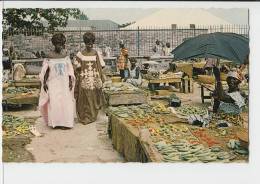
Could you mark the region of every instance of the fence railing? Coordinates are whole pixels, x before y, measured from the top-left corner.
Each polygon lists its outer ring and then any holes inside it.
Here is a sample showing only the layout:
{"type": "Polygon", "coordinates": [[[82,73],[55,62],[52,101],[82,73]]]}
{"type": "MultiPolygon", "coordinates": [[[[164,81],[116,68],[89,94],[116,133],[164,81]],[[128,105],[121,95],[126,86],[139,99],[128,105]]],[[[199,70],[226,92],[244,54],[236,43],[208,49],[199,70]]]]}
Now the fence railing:
{"type": "MultiPolygon", "coordinates": [[[[217,32],[230,32],[239,34],[249,38],[249,25],[220,25],[218,26],[198,26],[194,29],[186,28],[171,28],[167,27],[159,28],[155,28],[151,27],[147,28],[127,29],[105,30],[92,30],[96,36],[96,42],[95,47],[103,50],[108,45],[112,51],[111,55],[119,55],[119,41],[123,40],[129,51],[129,55],[142,56],[148,56],[153,54],[152,49],[157,39],[164,44],[168,42],[173,49],[183,42],[184,40],[201,34],[217,32]]],[[[13,47],[19,58],[27,58],[39,56],[36,52],[43,53],[48,53],[52,46],[50,41],[52,33],[42,29],[33,29],[29,30],[9,31],[3,31],[3,43],[5,48],[13,47]]],[[[70,29],[66,28],[59,31],[64,33],[67,39],[66,48],[70,53],[75,53],[84,48],[83,38],[82,37],[86,29],[78,27],[70,29]]]]}

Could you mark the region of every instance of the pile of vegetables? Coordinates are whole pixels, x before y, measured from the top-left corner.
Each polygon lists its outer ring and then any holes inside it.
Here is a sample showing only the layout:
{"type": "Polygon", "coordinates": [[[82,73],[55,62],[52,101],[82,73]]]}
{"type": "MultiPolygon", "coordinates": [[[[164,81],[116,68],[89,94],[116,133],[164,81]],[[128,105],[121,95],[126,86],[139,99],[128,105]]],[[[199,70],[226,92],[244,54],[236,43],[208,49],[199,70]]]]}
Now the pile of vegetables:
{"type": "Polygon", "coordinates": [[[162,114],[169,114],[171,111],[168,109],[162,104],[158,102],[157,103],[153,103],[152,106],[152,110],[155,112],[153,113],[162,114]]]}
{"type": "Polygon", "coordinates": [[[34,90],[30,88],[29,90],[29,88],[21,87],[9,87],[6,89],[6,93],[11,94],[25,93],[29,93],[34,91],[34,90]]]}
{"type": "Polygon", "coordinates": [[[140,89],[128,83],[109,83],[104,87],[104,91],[109,94],[122,93],[127,92],[140,91],[140,89]]]}
{"type": "Polygon", "coordinates": [[[181,114],[186,116],[189,115],[193,114],[200,115],[202,116],[207,114],[207,109],[202,107],[200,107],[189,105],[183,105],[183,106],[176,108],[176,111],[181,114]]]}
{"type": "Polygon", "coordinates": [[[109,107],[108,112],[113,114],[121,118],[126,119],[139,119],[141,120],[146,119],[152,117],[156,117],[158,120],[160,114],[169,114],[170,112],[165,106],[159,103],[155,103],[150,105],[146,104],[131,106],[123,106],[113,107],[109,107]]]}
{"type": "Polygon", "coordinates": [[[210,147],[214,146],[215,145],[220,144],[218,141],[213,138],[211,137],[213,136],[209,136],[205,130],[206,129],[198,129],[193,131],[192,130],[193,135],[200,139],[200,140],[204,142],[210,147]]]}
{"type": "Polygon", "coordinates": [[[167,142],[162,141],[155,143],[155,146],[160,153],[162,154],[164,163],[165,162],[205,162],[203,163],[212,162],[228,162],[236,158],[236,155],[233,154],[222,150],[220,147],[213,147],[209,148],[205,147],[201,144],[191,144],[187,142],[189,141],[182,139],[181,139],[173,143],[169,144],[165,143],[167,142]]]}
{"type": "MultiPolygon", "coordinates": [[[[236,158],[236,155],[231,152],[227,152],[223,150],[220,146],[216,145],[217,143],[209,145],[203,145],[201,141],[207,142],[209,139],[205,132],[202,136],[203,140],[198,139],[194,134],[199,134],[201,129],[196,128],[193,135],[188,126],[182,124],[164,124],[157,128],[150,128],[149,130],[152,136],[152,141],[153,139],[154,144],[158,151],[162,156],[164,162],[220,162],[228,162],[236,158]]],[[[212,142],[214,140],[209,140],[212,142]]]]}
{"type": "Polygon", "coordinates": [[[13,137],[18,135],[22,135],[29,136],[30,134],[30,129],[29,131],[30,124],[22,118],[17,117],[10,115],[3,115],[3,119],[2,124],[3,135],[7,137],[13,137]]]}
{"type": "Polygon", "coordinates": [[[211,123],[213,123],[213,124],[217,122],[219,120],[224,120],[228,122],[229,123],[233,123],[231,124],[236,125],[240,126],[243,125],[243,121],[244,121],[242,117],[239,115],[233,115],[222,113],[214,113],[212,116],[211,123]]]}

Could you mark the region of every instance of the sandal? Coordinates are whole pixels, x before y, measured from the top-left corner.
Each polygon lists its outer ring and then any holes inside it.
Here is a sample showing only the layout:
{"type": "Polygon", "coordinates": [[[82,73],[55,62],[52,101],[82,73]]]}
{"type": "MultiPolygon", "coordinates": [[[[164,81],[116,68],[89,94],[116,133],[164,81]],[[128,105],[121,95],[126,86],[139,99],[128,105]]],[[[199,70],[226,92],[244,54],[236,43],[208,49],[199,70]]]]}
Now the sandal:
{"type": "Polygon", "coordinates": [[[29,128],[30,132],[37,137],[41,137],[42,135],[43,134],[39,133],[34,125],[30,125],[29,128]]]}

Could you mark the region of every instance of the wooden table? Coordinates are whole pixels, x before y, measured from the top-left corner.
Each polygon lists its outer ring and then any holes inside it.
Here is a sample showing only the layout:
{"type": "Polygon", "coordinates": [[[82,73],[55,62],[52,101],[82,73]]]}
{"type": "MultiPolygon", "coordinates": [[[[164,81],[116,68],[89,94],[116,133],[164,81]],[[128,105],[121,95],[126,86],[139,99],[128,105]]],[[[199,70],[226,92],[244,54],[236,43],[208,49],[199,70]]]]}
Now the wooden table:
{"type": "Polygon", "coordinates": [[[11,94],[3,93],[2,104],[6,105],[6,110],[8,110],[7,107],[9,105],[32,105],[36,108],[37,104],[38,106],[39,98],[39,90],[37,90],[31,93],[27,93],[23,94],[24,93],[18,94],[11,94]]]}
{"type": "Polygon", "coordinates": [[[132,90],[114,91],[108,89],[104,89],[104,92],[106,100],[108,106],[129,105],[143,104],[148,102],[150,99],[149,93],[146,92],[138,88],[133,86],[132,84],[126,83],[116,83],[111,85],[119,85],[121,84],[125,86],[133,87],[136,90],[132,90]]]}
{"type": "Polygon", "coordinates": [[[199,84],[201,87],[201,99],[203,104],[204,102],[204,100],[207,99],[211,99],[211,95],[205,95],[204,91],[205,89],[211,92],[213,92],[215,88],[214,89],[214,85],[200,83],[199,84]]]}
{"type": "MultiPolygon", "coordinates": [[[[211,94],[209,95],[205,95],[205,90],[204,92],[205,88],[207,90],[211,93],[215,90],[215,84],[210,84],[198,83],[201,87],[201,99],[203,104],[204,102],[204,100],[207,99],[211,99],[211,94]]],[[[224,90],[226,90],[228,87],[226,82],[224,81],[222,81],[222,85],[224,90]]]]}
{"type": "MultiPolygon", "coordinates": [[[[142,128],[134,127],[126,122],[128,121],[113,114],[109,114],[109,121],[108,132],[109,136],[112,140],[113,147],[125,158],[127,162],[163,162],[163,155],[159,153],[154,144],[151,137],[149,130],[146,128],[142,128]]],[[[205,132],[212,137],[219,141],[219,146],[223,148],[226,151],[230,151],[226,146],[226,144],[230,138],[229,136],[216,136],[216,131],[212,129],[205,129],[205,132]]],[[[171,118],[172,122],[167,123],[178,123],[179,121],[172,116],[171,118]]],[[[202,138],[197,137],[204,146],[208,146],[205,141],[202,140],[202,138]]],[[[236,132],[236,130],[242,127],[232,127],[232,132],[236,132]]],[[[157,126],[155,127],[161,126],[156,124],[151,124],[152,127],[157,126]]],[[[193,126],[188,124],[187,124],[187,126],[193,126]]],[[[242,158],[245,159],[247,158],[242,158]]],[[[229,161],[232,162],[234,161],[229,161]]]]}
{"type": "MultiPolygon", "coordinates": [[[[109,119],[108,132],[109,136],[112,140],[113,147],[129,162],[162,162],[162,158],[152,142],[150,134],[148,130],[149,129],[141,129],[128,124],[124,119],[120,118],[113,114],[109,114],[109,119]]],[[[169,116],[171,117],[167,117],[172,121],[181,121],[178,119],[174,120],[174,116],[169,116]]]]}
{"type": "Polygon", "coordinates": [[[151,85],[152,90],[155,90],[155,84],[166,83],[177,83],[177,84],[180,89],[180,93],[182,91],[181,86],[182,82],[182,78],[178,77],[174,78],[170,78],[162,79],[150,79],[149,82],[150,87],[151,85]]]}
{"type": "Polygon", "coordinates": [[[147,162],[150,160],[145,153],[145,152],[142,147],[141,143],[139,139],[139,130],[129,125],[122,119],[110,113],[109,117],[109,121],[108,132],[109,136],[112,140],[113,147],[129,162],[147,162]]]}
{"type": "Polygon", "coordinates": [[[20,80],[12,81],[11,86],[18,87],[37,88],[39,89],[41,85],[41,83],[39,79],[24,79],[20,80]]]}

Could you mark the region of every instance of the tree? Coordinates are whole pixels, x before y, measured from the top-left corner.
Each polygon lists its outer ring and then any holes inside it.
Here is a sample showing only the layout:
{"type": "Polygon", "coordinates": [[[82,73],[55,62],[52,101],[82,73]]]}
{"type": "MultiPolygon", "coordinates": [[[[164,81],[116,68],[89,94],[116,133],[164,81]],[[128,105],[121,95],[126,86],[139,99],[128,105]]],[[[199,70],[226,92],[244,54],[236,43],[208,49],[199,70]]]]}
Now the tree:
{"type": "Polygon", "coordinates": [[[85,14],[82,12],[81,12],[78,19],[81,20],[89,20],[89,19],[86,14],[85,14]]]}
{"type": "Polygon", "coordinates": [[[28,8],[16,9],[13,8],[9,9],[4,9],[3,12],[3,23],[4,29],[15,30],[27,29],[38,28],[46,28],[49,30],[54,30],[58,28],[56,27],[65,27],[69,18],[69,17],[78,18],[79,18],[80,13],[81,13],[79,9],[73,8],[68,8],[64,9],[60,8],[55,8],[47,9],[37,8],[31,9],[33,8],[28,8]],[[44,21],[46,22],[47,20],[47,25],[44,25],[44,21]]]}

